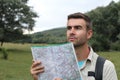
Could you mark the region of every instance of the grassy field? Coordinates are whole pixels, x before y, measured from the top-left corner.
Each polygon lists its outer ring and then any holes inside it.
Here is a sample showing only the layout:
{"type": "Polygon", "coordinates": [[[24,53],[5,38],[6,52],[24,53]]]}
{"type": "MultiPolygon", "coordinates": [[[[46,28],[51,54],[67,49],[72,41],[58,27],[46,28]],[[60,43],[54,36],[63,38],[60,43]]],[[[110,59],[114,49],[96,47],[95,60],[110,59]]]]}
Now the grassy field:
{"type": "MultiPolygon", "coordinates": [[[[32,63],[32,56],[31,52],[30,47],[34,45],[39,45],[37,44],[16,44],[6,43],[2,46],[7,49],[8,55],[8,60],[6,60],[2,59],[2,54],[0,50],[0,80],[33,80],[30,74],[30,71],[29,70],[32,63]]],[[[103,56],[108,59],[112,61],[115,65],[118,77],[118,80],[120,80],[120,60],[119,62],[120,58],[120,52],[97,52],[102,56],[103,56]]]]}

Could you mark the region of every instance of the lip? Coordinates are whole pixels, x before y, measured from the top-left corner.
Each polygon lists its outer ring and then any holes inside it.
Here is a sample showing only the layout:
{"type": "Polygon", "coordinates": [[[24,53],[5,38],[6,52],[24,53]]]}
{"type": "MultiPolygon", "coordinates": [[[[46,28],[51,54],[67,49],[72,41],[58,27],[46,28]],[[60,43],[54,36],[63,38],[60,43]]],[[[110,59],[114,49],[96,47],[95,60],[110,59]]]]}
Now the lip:
{"type": "Polygon", "coordinates": [[[72,37],[71,38],[70,36],[69,41],[75,41],[76,38],[72,37]]]}

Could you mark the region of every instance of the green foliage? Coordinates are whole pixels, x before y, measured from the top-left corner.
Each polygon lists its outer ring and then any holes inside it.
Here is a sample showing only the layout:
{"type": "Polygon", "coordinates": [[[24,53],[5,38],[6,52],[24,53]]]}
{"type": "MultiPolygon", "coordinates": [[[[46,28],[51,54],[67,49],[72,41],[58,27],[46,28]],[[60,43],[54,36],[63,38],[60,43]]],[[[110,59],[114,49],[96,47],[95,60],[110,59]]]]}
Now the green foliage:
{"type": "Polygon", "coordinates": [[[66,41],[66,29],[64,28],[55,28],[57,29],[53,29],[41,32],[35,33],[32,35],[32,42],[35,43],[48,43],[52,44],[59,43],[65,43],[66,41]]]}
{"type": "MultiPolygon", "coordinates": [[[[93,40],[91,40],[91,45],[96,49],[94,50],[107,51],[115,48],[112,48],[114,43],[114,47],[118,47],[117,46],[116,42],[120,40],[118,37],[118,36],[120,33],[120,27],[119,29],[120,25],[119,21],[120,19],[120,9],[119,11],[120,6],[120,2],[116,3],[113,0],[108,6],[104,7],[99,7],[94,10],[90,11],[91,12],[85,13],[92,19],[93,25],[93,32],[94,30],[93,40]]],[[[114,50],[118,50],[120,49],[116,49],[114,50]]]]}
{"type": "MultiPolygon", "coordinates": [[[[31,44],[23,44],[25,45],[21,44],[18,44],[4,43],[3,47],[6,49],[7,49],[7,53],[9,53],[9,57],[8,60],[0,59],[0,66],[1,64],[0,71],[0,80],[33,80],[33,79],[30,74],[30,67],[32,63],[32,57],[30,48],[31,44]]],[[[2,56],[2,52],[0,50],[0,56],[2,56]]]]}
{"type": "MultiPolygon", "coordinates": [[[[116,3],[113,0],[109,5],[104,7],[102,6],[90,11],[86,13],[92,20],[93,24],[93,31],[94,33],[92,39],[91,38],[90,43],[93,47],[95,51],[105,51],[116,50],[120,51],[119,45],[118,45],[120,41],[120,10],[120,1],[116,3]]],[[[4,28],[0,28],[0,39],[2,40],[4,39],[11,42],[19,42],[23,43],[27,42],[32,43],[43,43],[52,44],[59,43],[63,43],[67,42],[66,37],[66,29],[65,27],[53,29],[41,32],[39,32],[29,35],[25,35],[25,37],[21,37],[22,33],[21,28],[16,28],[15,26],[16,23],[12,26],[14,30],[13,31],[15,32],[10,32],[12,29],[7,28],[7,30],[5,27],[6,32],[9,32],[4,34],[4,28]],[[24,38],[22,39],[16,40],[19,38],[24,38]],[[5,34],[6,36],[6,37],[4,36],[5,34]],[[13,36],[17,35],[16,36],[16,37],[13,36]],[[19,33],[19,37],[18,35],[19,33]]],[[[30,9],[29,8],[24,6],[21,12],[24,12],[19,14],[21,22],[21,23],[24,22],[23,24],[26,24],[30,22],[32,24],[31,20],[29,20],[30,15],[27,15],[30,13],[28,13],[30,9]],[[24,17],[20,14],[25,14],[24,17]]],[[[28,1],[26,0],[21,0],[25,2],[21,3],[24,4],[28,1]]],[[[26,25],[21,25],[25,28],[27,28],[26,25]]],[[[10,1],[8,2],[13,1],[13,0],[8,0],[10,1]]],[[[15,1],[16,3],[18,1],[16,0],[15,1]]],[[[17,6],[18,7],[21,5],[17,6]]],[[[33,17],[32,15],[31,18],[33,17]]],[[[13,6],[12,8],[14,8],[13,6]]],[[[32,14],[31,12],[30,14],[32,14]]],[[[0,24],[1,26],[1,22],[0,24]]],[[[20,9],[21,11],[21,8],[20,9]]]]}
{"type": "Polygon", "coordinates": [[[113,50],[120,51],[120,40],[116,42],[111,44],[111,49],[113,50]]]}
{"type": "Polygon", "coordinates": [[[1,51],[3,55],[2,58],[6,60],[8,59],[8,54],[6,49],[5,48],[1,48],[1,51]]]}
{"type": "MultiPolygon", "coordinates": [[[[32,63],[32,54],[30,48],[30,47],[34,45],[34,46],[37,45],[44,45],[42,44],[18,44],[14,43],[14,44],[9,43],[6,43],[2,46],[6,49],[7,49],[8,54],[9,52],[9,58],[8,60],[0,59],[0,80],[33,80],[32,76],[30,74],[30,67],[32,63]]],[[[100,55],[112,61],[115,65],[116,71],[118,76],[118,80],[120,80],[120,60],[119,62],[120,56],[119,57],[120,53],[120,52],[99,52],[99,56],[100,55]]],[[[0,56],[2,55],[1,53],[1,49],[0,52],[0,56]]]]}
{"type": "MultiPolygon", "coordinates": [[[[118,46],[120,39],[120,27],[119,29],[120,25],[120,1],[117,3],[116,4],[113,0],[108,6],[104,7],[99,7],[89,12],[85,13],[86,14],[92,19],[93,25],[93,31],[94,33],[92,39],[90,40],[90,44],[91,44],[95,51],[103,51],[116,50],[120,51],[119,44],[118,46]]],[[[31,39],[32,41],[30,42],[37,43],[53,43],[51,44],[58,43],[62,43],[67,42],[66,39],[66,32],[65,28],[56,28],[58,29],[54,29],[45,31],[32,34],[32,39],[31,39]]]]}
{"type": "Polygon", "coordinates": [[[0,13],[0,40],[2,43],[6,41],[9,42],[7,41],[11,41],[19,39],[23,36],[23,29],[32,30],[33,27],[35,22],[33,18],[37,17],[37,15],[34,11],[33,13],[32,9],[27,5],[27,1],[29,0],[0,0],[0,8],[1,6],[0,13]]]}

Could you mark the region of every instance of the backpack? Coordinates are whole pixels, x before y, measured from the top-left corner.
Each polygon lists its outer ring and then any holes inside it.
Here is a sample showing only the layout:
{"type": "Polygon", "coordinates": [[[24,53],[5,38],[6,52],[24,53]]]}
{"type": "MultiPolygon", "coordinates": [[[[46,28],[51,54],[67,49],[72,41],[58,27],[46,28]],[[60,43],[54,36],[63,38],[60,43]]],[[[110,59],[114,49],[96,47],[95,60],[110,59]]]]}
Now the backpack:
{"type": "Polygon", "coordinates": [[[94,76],[95,78],[95,80],[102,80],[102,75],[103,77],[102,73],[103,75],[103,67],[106,59],[102,58],[104,57],[98,56],[96,63],[95,72],[90,71],[88,72],[88,76],[94,76]]]}

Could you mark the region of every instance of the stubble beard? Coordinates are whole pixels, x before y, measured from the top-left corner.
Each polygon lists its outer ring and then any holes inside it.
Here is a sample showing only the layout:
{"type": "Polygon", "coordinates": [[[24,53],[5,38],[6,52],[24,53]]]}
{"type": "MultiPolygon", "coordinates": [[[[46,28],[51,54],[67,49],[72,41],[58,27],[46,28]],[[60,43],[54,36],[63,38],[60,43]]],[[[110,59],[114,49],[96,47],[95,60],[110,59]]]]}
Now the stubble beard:
{"type": "Polygon", "coordinates": [[[78,48],[79,46],[79,48],[84,46],[87,42],[87,39],[85,38],[81,38],[83,39],[78,40],[74,42],[73,41],[74,48],[78,48]]]}
{"type": "Polygon", "coordinates": [[[85,37],[83,37],[79,39],[76,37],[75,36],[76,40],[72,42],[73,41],[69,41],[69,40],[68,38],[68,42],[71,42],[73,43],[74,48],[79,48],[84,46],[87,42],[87,38],[85,37]]]}
{"type": "Polygon", "coordinates": [[[85,45],[85,42],[79,43],[81,42],[77,43],[73,43],[75,49],[76,48],[81,47],[85,45]]]}

